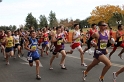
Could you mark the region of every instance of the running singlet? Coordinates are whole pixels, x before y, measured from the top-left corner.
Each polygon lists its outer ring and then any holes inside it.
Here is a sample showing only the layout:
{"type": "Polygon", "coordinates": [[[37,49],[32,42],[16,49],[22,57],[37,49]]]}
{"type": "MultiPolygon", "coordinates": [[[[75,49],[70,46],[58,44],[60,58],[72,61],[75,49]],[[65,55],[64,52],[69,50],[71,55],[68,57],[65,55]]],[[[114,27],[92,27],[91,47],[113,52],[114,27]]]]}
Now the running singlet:
{"type": "Polygon", "coordinates": [[[75,36],[74,34],[73,39],[74,37],[75,39],[76,37],[77,39],[72,42],[74,43],[80,43],[80,38],[78,38],[77,37],[80,35],[80,31],[75,31],[75,36]]]}
{"type": "Polygon", "coordinates": [[[92,30],[94,29],[90,29],[89,33],[91,37],[96,31],[97,33],[97,29],[92,30]]]}
{"type": "Polygon", "coordinates": [[[108,41],[108,37],[106,31],[104,36],[99,32],[100,37],[99,37],[97,45],[98,45],[98,49],[102,50],[106,50],[108,41]]]}
{"type": "Polygon", "coordinates": [[[1,41],[4,37],[6,37],[5,33],[4,35],[0,35],[0,43],[1,41]]]}
{"type": "Polygon", "coordinates": [[[110,35],[112,38],[113,35],[113,31],[110,31],[110,35]]]}
{"type": "Polygon", "coordinates": [[[120,37],[117,37],[116,42],[122,42],[122,34],[124,34],[120,31],[118,31],[120,35],[120,37]]]}
{"type": "Polygon", "coordinates": [[[35,39],[29,38],[30,45],[29,46],[30,49],[37,50],[37,43],[38,45],[37,39],[35,39]]]}
{"type": "Polygon", "coordinates": [[[30,42],[29,47],[29,48],[34,50],[36,51],[31,52],[30,50],[28,53],[28,60],[30,60],[30,61],[34,59],[39,58],[40,55],[39,55],[37,47],[38,46],[38,42],[37,39],[32,39],[30,36],[29,40],[29,44],[30,42]]]}
{"type": "Polygon", "coordinates": [[[20,42],[20,40],[19,35],[15,36],[16,35],[13,36],[15,40],[15,44],[19,44],[20,42]]]}
{"type": "Polygon", "coordinates": [[[62,46],[63,40],[62,39],[62,35],[61,34],[59,35],[56,34],[56,38],[57,40],[54,44],[55,47],[57,48],[61,48],[62,46]]]}
{"type": "Polygon", "coordinates": [[[43,38],[44,36],[43,41],[48,41],[48,33],[44,33],[43,36],[43,38]]]}
{"type": "Polygon", "coordinates": [[[13,37],[11,35],[10,37],[6,37],[7,43],[6,42],[6,47],[13,47],[13,37]]]}

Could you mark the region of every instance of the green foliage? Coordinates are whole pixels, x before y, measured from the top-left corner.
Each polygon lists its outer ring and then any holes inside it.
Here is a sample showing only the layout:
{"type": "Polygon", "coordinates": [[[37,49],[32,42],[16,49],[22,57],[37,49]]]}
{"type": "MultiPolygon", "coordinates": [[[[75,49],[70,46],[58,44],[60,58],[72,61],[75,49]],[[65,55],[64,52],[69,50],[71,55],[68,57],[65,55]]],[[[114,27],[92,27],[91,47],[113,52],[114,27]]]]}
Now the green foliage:
{"type": "Polygon", "coordinates": [[[91,17],[87,17],[86,19],[79,22],[80,27],[81,29],[86,28],[90,28],[90,23],[89,25],[88,21],[90,18],[91,17]]]}
{"type": "Polygon", "coordinates": [[[14,31],[18,28],[14,25],[13,26],[11,25],[9,26],[0,26],[0,30],[5,30],[3,31],[9,30],[14,31]]]}
{"type": "Polygon", "coordinates": [[[24,25],[28,28],[30,26],[34,27],[34,28],[36,31],[38,27],[37,20],[37,19],[33,17],[32,13],[29,13],[27,17],[26,18],[26,25],[24,25]]]}
{"type": "Polygon", "coordinates": [[[49,25],[51,28],[58,25],[58,22],[56,18],[56,15],[52,10],[49,15],[49,25]]]}
{"type": "Polygon", "coordinates": [[[39,27],[42,28],[48,25],[47,18],[46,19],[45,15],[40,15],[40,18],[39,16],[40,21],[38,22],[40,22],[39,27]]]}

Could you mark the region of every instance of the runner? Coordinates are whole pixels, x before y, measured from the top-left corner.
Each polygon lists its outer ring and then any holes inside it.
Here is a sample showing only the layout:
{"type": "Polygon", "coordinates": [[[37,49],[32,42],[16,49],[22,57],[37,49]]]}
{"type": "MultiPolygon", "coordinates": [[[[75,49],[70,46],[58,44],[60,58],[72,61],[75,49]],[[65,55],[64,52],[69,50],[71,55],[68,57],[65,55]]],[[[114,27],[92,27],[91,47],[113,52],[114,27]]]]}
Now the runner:
{"type": "Polygon", "coordinates": [[[84,50],[83,53],[86,53],[84,52],[88,50],[89,54],[90,55],[91,55],[93,51],[90,49],[92,45],[93,47],[96,43],[94,39],[93,41],[92,35],[97,32],[98,32],[96,28],[97,27],[96,24],[92,24],[91,27],[91,28],[89,32],[89,38],[87,42],[87,46],[84,50]]]}
{"type": "Polygon", "coordinates": [[[111,55],[116,51],[117,47],[119,47],[119,46],[123,48],[122,51],[117,55],[122,59],[123,59],[122,54],[124,51],[124,44],[123,39],[124,41],[123,36],[124,36],[123,29],[123,25],[121,24],[119,25],[118,26],[118,31],[116,33],[116,41],[113,49],[110,53],[109,55],[109,59],[111,59],[111,55]]]}
{"type": "Polygon", "coordinates": [[[89,64],[87,68],[84,72],[83,70],[83,80],[86,80],[86,77],[89,71],[100,62],[102,62],[106,65],[105,66],[102,71],[101,75],[99,79],[99,82],[103,82],[104,78],[105,75],[111,66],[111,62],[109,60],[105,55],[106,55],[106,50],[107,44],[109,37],[108,37],[106,32],[105,31],[106,26],[107,24],[102,21],[101,20],[98,24],[100,31],[98,33],[94,33],[92,37],[95,38],[98,43],[97,42],[97,47],[95,47],[94,55],[94,59],[90,65],[89,64]]]}
{"type": "Polygon", "coordinates": [[[66,42],[65,38],[62,37],[61,30],[61,26],[60,26],[56,28],[56,34],[52,36],[52,42],[54,43],[55,49],[53,52],[53,55],[51,59],[50,60],[50,70],[52,70],[53,69],[52,64],[52,63],[56,56],[58,52],[61,53],[62,57],[60,63],[61,69],[66,69],[65,64],[66,53],[64,49],[63,48],[62,43],[66,42]]]}
{"type": "Polygon", "coordinates": [[[123,71],[124,73],[124,67],[122,67],[122,68],[117,71],[118,72],[113,72],[113,81],[116,82],[116,80],[119,74],[120,75],[123,71]]]}
{"type": "Polygon", "coordinates": [[[6,37],[7,36],[4,31],[5,30],[1,30],[0,33],[0,39],[1,47],[1,51],[3,54],[4,58],[6,58],[5,49],[5,42],[3,41],[6,37]]]}
{"type": "Polygon", "coordinates": [[[42,45],[41,56],[43,56],[44,49],[46,48],[46,52],[45,50],[47,56],[48,54],[49,45],[49,41],[48,34],[46,28],[44,28],[43,31],[42,36],[43,40],[42,45]]]}
{"type": "Polygon", "coordinates": [[[18,57],[20,58],[21,49],[20,42],[20,37],[17,30],[16,32],[15,30],[14,35],[15,36],[13,36],[15,41],[14,52],[14,58],[16,58],[15,53],[17,49],[18,51],[18,57]]]}
{"type": "MultiPolygon", "coordinates": [[[[51,37],[56,34],[56,27],[53,27],[53,28],[50,33],[50,35],[51,37]]],[[[50,52],[52,52],[54,47],[54,43],[51,42],[50,48],[50,52]]]]}
{"type": "Polygon", "coordinates": [[[38,46],[38,42],[36,38],[36,33],[33,29],[32,31],[30,31],[31,38],[30,36],[26,41],[25,46],[25,50],[26,48],[29,52],[28,53],[28,57],[29,65],[32,66],[33,66],[33,61],[35,61],[36,65],[36,79],[40,80],[41,78],[39,74],[40,73],[39,62],[40,64],[39,58],[40,56],[38,52],[38,49],[40,49],[38,46]]]}
{"type": "Polygon", "coordinates": [[[77,48],[80,53],[81,62],[81,66],[86,66],[84,67],[88,66],[84,63],[83,51],[81,47],[80,40],[81,37],[79,28],[79,24],[74,24],[74,29],[75,29],[72,35],[72,39],[71,50],[65,53],[70,54],[72,54],[75,48],[76,49],[77,48]]]}
{"type": "Polygon", "coordinates": [[[5,47],[6,57],[6,65],[9,65],[9,57],[14,55],[13,46],[15,46],[14,42],[15,44],[14,39],[11,35],[11,31],[9,30],[7,30],[7,38],[6,36],[5,40],[2,41],[5,42],[6,46],[5,44],[6,49],[5,47]]]}
{"type": "Polygon", "coordinates": [[[85,35],[83,31],[83,29],[80,30],[81,34],[81,40],[80,38],[81,43],[81,47],[82,47],[84,43],[84,39],[83,41],[85,35]]]}

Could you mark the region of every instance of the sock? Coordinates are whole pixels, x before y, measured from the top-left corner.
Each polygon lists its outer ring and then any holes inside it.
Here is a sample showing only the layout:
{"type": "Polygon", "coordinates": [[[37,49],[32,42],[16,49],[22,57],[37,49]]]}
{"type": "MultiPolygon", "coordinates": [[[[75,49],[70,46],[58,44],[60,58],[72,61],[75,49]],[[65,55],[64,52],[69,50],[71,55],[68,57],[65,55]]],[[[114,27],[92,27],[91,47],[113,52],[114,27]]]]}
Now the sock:
{"type": "Polygon", "coordinates": [[[84,71],[85,75],[87,75],[89,73],[86,71],[84,71]]]}
{"type": "Polygon", "coordinates": [[[104,76],[100,76],[100,79],[104,79],[104,76]]]}

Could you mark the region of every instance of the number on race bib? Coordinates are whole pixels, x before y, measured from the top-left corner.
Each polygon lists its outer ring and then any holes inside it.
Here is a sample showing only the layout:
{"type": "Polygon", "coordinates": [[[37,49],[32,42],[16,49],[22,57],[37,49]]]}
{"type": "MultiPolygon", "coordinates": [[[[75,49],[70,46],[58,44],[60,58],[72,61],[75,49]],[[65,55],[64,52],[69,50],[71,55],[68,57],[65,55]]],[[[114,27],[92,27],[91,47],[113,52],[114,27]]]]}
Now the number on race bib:
{"type": "Polygon", "coordinates": [[[58,42],[57,40],[57,45],[61,45],[62,41],[63,40],[59,40],[58,42]]]}
{"type": "Polygon", "coordinates": [[[44,41],[47,41],[47,38],[44,38],[44,41]]]}
{"type": "Polygon", "coordinates": [[[118,40],[121,41],[122,41],[122,37],[118,40]]]}
{"type": "Polygon", "coordinates": [[[36,46],[32,46],[31,49],[36,50],[36,46]]]}
{"type": "Polygon", "coordinates": [[[32,57],[27,57],[28,62],[30,60],[32,60],[32,57]]]}
{"type": "Polygon", "coordinates": [[[76,39],[76,42],[79,42],[80,40],[80,38],[76,39]]]}
{"type": "Polygon", "coordinates": [[[107,43],[100,43],[100,49],[106,49],[107,45],[107,43]]]}

